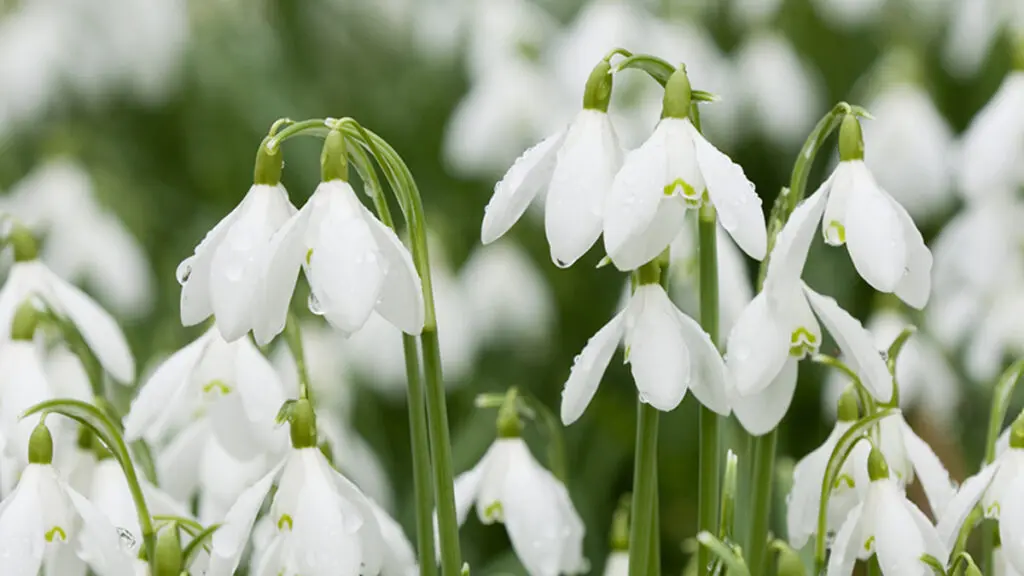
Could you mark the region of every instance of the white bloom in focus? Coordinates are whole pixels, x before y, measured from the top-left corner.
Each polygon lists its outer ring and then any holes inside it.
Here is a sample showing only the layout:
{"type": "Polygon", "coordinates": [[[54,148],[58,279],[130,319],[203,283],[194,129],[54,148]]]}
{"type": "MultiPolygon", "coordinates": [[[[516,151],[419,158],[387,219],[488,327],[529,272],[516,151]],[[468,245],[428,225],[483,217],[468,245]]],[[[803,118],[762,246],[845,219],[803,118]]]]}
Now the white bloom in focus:
{"type": "Polygon", "coordinates": [[[610,553],[606,560],[604,576],[628,576],[629,572],[629,551],[616,550],[610,553]]]}
{"type": "Polygon", "coordinates": [[[828,576],[850,576],[857,559],[868,560],[874,553],[884,576],[929,576],[932,570],[920,560],[926,553],[944,564],[949,554],[949,550],[930,521],[903,493],[896,480],[889,477],[889,472],[879,453],[874,450],[868,460],[868,474],[870,481],[863,501],[852,509],[835,537],[827,571],[828,576]]]}
{"type": "Polygon", "coordinates": [[[815,315],[821,320],[844,353],[847,363],[861,378],[867,388],[879,401],[887,402],[892,396],[892,378],[871,339],[859,322],[837,304],[834,299],[820,295],[801,282],[800,278],[819,219],[825,210],[826,196],[818,193],[804,201],[796,208],[779,234],[769,262],[763,289],[750,303],[735,324],[728,338],[726,361],[734,387],[733,409],[741,423],[752,434],[762,435],[775,428],[787,412],[795,391],[798,361],[821,345],[822,334],[815,315]]]}
{"type": "Polygon", "coordinates": [[[546,188],[545,213],[545,229],[553,261],[560,267],[570,266],[591,248],[601,234],[605,209],[605,203],[614,176],[622,162],[622,151],[608,114],[603,111],[586,108],[580,111],[569,128],[552,135],[522,154],[495,187],[494,194],[486,207],[481,234],[482,243],[488,244],[505,234],[522,215],[536,195],[546,188]]]}
{"type": "Polygon", "coordinates": [[[424,324],[424,305],[421,283],[410,254],[393,230],[383,224],[360,202],[351,186],[338,178],[320,184],[302,209],[283,225],[268,250],[269,259],[266,271],[265,301],[253,332],[257,343],[265,344],[284,329],[288,310],[300,267],[304,270],[311,292],[309,306],[313,313],[324,316],[333,326],[346,333],[359,331],[374,311],[407,334],[419,334],[424,324]]]}
{"type": "Polygon", "coordinates": [[[142,387],[125,419],[125,438],[129,441],[141,438],[162,439],[176,421],[187,420],[201,407],[219,442],[238,459],[247,460],[269,450],[282,441],[284,430],[276,428],[275,417],[285,398],[282,384],[275,370],[248,338],[242,338],[232,342],[225,341],[216,329],[210,329],[205,334],[172,355],[157,368],[142,387]]]}
{"type": "Polygon", "coordinates": [[[604,224],[604,246],[613,263],[621,270],[636,269],[659,255],[683,229],[685,212],[708,202],[716,208],[722,225],[747,254],[760,261],[765,255],[767,240],[765,223],[760,199],[741,168],[707,141],[687,118],[664,117],[659,123],[651,137],[639,148],[629,153],[614,180],[607,202],[604,224]]]}
{"type": "Polygon", "coordinates": [[[993,552],[994,576],[1020,576],[1021,572],[1018,572],[1009,562],[1003,550],[1002,546],[995,546],[993,552]]]}
{"type": "Polygon", "coordinates": [[[208,576],[230,576],[239,564],[257,516],[270,489],[276,482],[277,490],[270,505],[270,515],[277,532],[261,552],[262,558],[259,574],[300,574],[311,576],[354,576],[379,573],[385,576],[407,576],[409,568],[404,550],[396,550],[391,526],[382,527],[375,505],[344,477],[332,468],[317,447],[291,450],[283,462],[244,492],[226,515],[222,528],[214,534],[208,576]]]}
{"type": "Polygon", "coordinates": [[[730,409],[727,397],[729,384],[722,358],[707,334],[695,320],[684,314],[671,302],[663,288],[657,284],[647,284],[637,287],[623,311],[617,314],[589,340],[580,354],[576,357],[562,395],[561,418],[565,426],[575,422],[582,414],[592,399],[607,367],[620,342],[625,345],[625,361],[629,364],[641,400],[662,411],[672,411],[682,400],[689,389],[700,402],[717,413],[727,415],[730,409]]]}
{"type": "Polygon", "coordinates": [[[6,282],[0,292],[0,344],[10,341],[11,324],[17,309],[30,296],[40,297],[49,309],[73,323],[104,369],[119,383],[132,385],[135,375],[135,362],[123,333],[114,319],[87,295],[55,274],[38,259],[13,263],[6,282]]]}
{"type": "Polygon", "coordinates": [[[458,476],[455,480],[455,495],[457,516],[460,525],[464,523],[474,504],[480,521],[485,524],[497,522],[504,524],[517,557],[532,576],[557,576],[561,574],[574,574],[586,571],[587,565],[582,549],[585,528],[564,485],[537,462],[522,438],[498,438],[473,469],[458,476]]]}
{"type": "Polygon", "coordinates": [[[239,205],[210,230],[195,249],[195,253],[181,262],[176,274],[182,286],[180,307],[182,325],[190,326],[200,323],[212,314],[223,338],[229,342],[239,339],[256,326],[262,298],[263,275],[270,252],[270,239],[296,211],[282,185],[254,184],[239,205]]]}
{"type": "Polygon", "coordinates": [[[1014,71],[1007,76],[994,96],[973,119],[963,136],[960,169],[960,189],[968,200],[977,200],[993,195],[1013,198],[1024,181],[1024,110],[1019,104],[1024,98],[1024,71],[1014,71]]]}

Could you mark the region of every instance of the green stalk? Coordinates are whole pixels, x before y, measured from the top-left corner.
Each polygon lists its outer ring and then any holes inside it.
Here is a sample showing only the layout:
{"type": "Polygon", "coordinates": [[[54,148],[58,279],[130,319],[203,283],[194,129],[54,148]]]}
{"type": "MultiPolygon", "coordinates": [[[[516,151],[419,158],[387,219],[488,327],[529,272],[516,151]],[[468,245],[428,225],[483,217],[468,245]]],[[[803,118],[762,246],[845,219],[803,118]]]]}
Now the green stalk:
{"type": "Polygon", "coordinates": [[[632,504],[629,569],[630,576],[650,576],[657,573],[655,566],[660,565],[660,559],[655,557],[656,545],[652,540],[656,539],[657,531],[655,511],[657,492],[657,439],[659,419],[659,411],[648,404],[638,400],[637,412],[638,418],[635,452],[632,504]]]}
{"type": "Polygon", "coordinates": [[[765,435],[754,438],[753,465],[753,499],[754,505],[748,540],[749,552],[748,560],[750,569],[757,574],[764,573],[767,567],[767,551],[769,526],[777,442],[777,428],[765,435]]]}
{"type": "MultiPolygon", "coordinates": [[[[416,337],[403,333],[403,346],[407,380],[407,392],[412,455],[417,534],[417,550],[421,576],[436,574],[436,563],[432,515],[434,503],[431,470],[428,423],[419,354],[416,337]]],[[[369,188],[378,216],[385,225],[394,229],[393,219],[375,170],[364,150],[358,147],[349,147],[357,171],[365,186],[369,188]]]]}
{"type": "MultiPolygon", "coordinates": [[[[718,533],[720,448],[719,415],[702,405],[699,409],[699,437],[698,532],[718,533]]],[[[714,342],[718,343],[719,323],[719,305],[717,239],[717,216],[714,208],[710,204],[700,207],[698,229],[699,250],[700,324],[714,342]]],[[[707,547],[700,546],[697,551],[698,574],[705,574],[712,557],[707,547]]]]}

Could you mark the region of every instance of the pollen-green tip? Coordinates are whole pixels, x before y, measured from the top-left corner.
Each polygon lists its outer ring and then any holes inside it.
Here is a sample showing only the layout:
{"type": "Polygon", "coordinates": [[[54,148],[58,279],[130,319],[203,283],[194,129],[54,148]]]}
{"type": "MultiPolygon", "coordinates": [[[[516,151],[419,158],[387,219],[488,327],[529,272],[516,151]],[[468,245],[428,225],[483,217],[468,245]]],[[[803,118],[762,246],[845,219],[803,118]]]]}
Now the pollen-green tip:
{"type": "Polygon", "coordinates": [[[53,441],[52,436],[44,421],[40,420],[39,424],[35,427],[30,437],[28,452],[29,463],[34,464],[48,465],[52,463],[53,455],[53,441]]]}
{"type": "Polygon", "coordinates": [[[671,75],[666,83],[663,101],[662,118],[676,118],[683,119],[689,116],[692,98],[692,88],[688,76],[684,67],[680,67],[671,75]]]}
{"type": "Polygon", "coordinates": [[[586,83],[584,92],[583,105],[584,109],[590,109],[602,112],[607,112],[609,106],[613,85],[613,76],[611,72],[611,64],[606,60],[601,60],[593,69],[586,83]]]}
{"type": "Polygon", "coordinates": [[[297,449],[317,447],[317,432],[314,411],[308,399],[302,398],[296,401],[293,409],[290,415],[290,435],[292,446],[297,449]]]}
{"type": "Polygon", "coordinates": [[[881,451],[876,447],[872,447],[868,460],[868,471],[869,477],[872,482],[889,478],[889,467],[881,451]]]}
{"type": "Polygon", "coordinates": [[[864,146],[861,126],[859,120],[855,114],[849,113],[844,116],[841,124],[839,136],[839,152],[841,161],[863,160],[864,156],[864,146]]]}
{"type": "Polygon", "coordinates": [[[283,166],[283,157],[280,147],[271,148],[269,144],[272,138],[268,136],[261,143],[257,152],[254,170],[254,184],[275,186],[280,183],[283,166]]]}
{"type": "Polygon", "coordinates": [[[857,396],[853,386],[851,385],[844,390],[838,402],[838,420],[844,422],[853,422],[859,419],[859,409],[857,396]]]}

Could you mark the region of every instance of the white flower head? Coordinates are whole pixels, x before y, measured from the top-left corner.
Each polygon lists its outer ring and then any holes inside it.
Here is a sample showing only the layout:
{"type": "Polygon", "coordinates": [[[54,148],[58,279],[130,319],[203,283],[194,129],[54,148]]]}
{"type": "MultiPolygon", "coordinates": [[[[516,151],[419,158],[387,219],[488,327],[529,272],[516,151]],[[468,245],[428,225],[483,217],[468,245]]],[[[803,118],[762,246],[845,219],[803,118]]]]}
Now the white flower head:
{"type": "Polygon", "coordinates": [[[125,437],[130,441],[140,438],[163,440],[177,422],[190,420],[198,408],[203,411],[221,445],[238,459],[247,460],[274,448],[277,442],[283,440],[275,426],[274,418],[285,399],[283,386],[277,373],[269,362],[246,337],[228,343],[214,327],[197,339],[172,355],[156,369],[141,389],[125,419],[125,437]]]}
{"type": "Polygon", "coordinates": [[[525,442],[519,436],[497,439],[473,469],[458,476],[455,481],[456,510],[459,524],[464,523],[474,504],[479,518],[484,524],[503,523],[507,529],[514,551],[529,573],[538,576],[554,576],[584,572],[588,565],[582,554],[582,546],[585,528],[563,484],[535,460],[525,442]]]}
{"type": "Polygon", "coordinates": [[[727,399],[728,382],[724,362],[708,335],[695,320],[684,314],[670,301],[664,289],[659,284],[645,284],[638,287],[623,310],[616,315],[589,340],[581,353],[576,357],[562,394],[561,417],[564,424],[569,425],[578,419],[589,404],[614,353],[620,343],[624,344],[626,360],[630,366],[641,400],[662,411],[672,411],[683,399],[687,391],[691,390],[700,402],[718,414],[729,414],[730,408],[727,399]]]}
{"type": "Polygon", "coordinates": [[[1013,199],[1024,180],[1024,112],[1018,104],[1024,96],[1024,71],[1014,71],[1007,76],[994,96],[974,118],[964,134],[962,142],[959,187],[968,200],[979,200],[992,195],[1013,199]]]}
{"type": "Polygon", "coordinates": [[[22,467],[27,463],[25,449],[29,443],[29,439],[40,419],[38,413],[23,419],[21,414],[34,405],[47,400],[53,399],[55,395],[47,377],[41,356],[42,350],[37,344],[30,340],[14,340],[0,347],[0,432],[6,440],[5,450],[8,456],[14,458],[22,467]]]}
{"type": "Polygon", "coordinates": [[[659,255],[683,229],[685,212],[706,203],[715,206],[722,225],[746,253],[757,260],[764,259],[767,243],[766,228],[760,199],[741,168],[704,138],[686,115],[689,111],[689,81],[684,70],[675,72],[666,89],[664,116],[648,140],[637,149],[628,154],[612,185],[605,210],[604,233],[605,248],[613,263],[621,270],[634,270],[659,255]]]}
{"type": "Polygon", "coordinates": [[[535,197],[543,190],[547,190],[545,205],[545,229],[553,261],[560,267],[570,266],[591,248],[601,234],[606,200],[614,176],[622,163],[622,150],[607,111],[612,83],[608,61],[602,61],[592,72],[584,98],[584,107],[567,129],[550,136],[524,153],[496,185],[494,193],[486,208],[481,231],[481,241],[487,245],[505,234],[522,215],[535,197]]]}
{"type": "Polygon", "coordinates": [[[866,465],[869,481],[864,500],[851,510],[835,538],[827,570],[828,576],[850,576],[857,559],[867,560],[874,553],[883,573],[892,576],[927,576],[932,570],[920,559],[928,554],[944,564],[949,554],[949,549],[940,537],[936,529],[922,512],[907,499],[895,479],[891,478],[882,451],[872,449],[866,465]]]}
{"type": "Polygon", "coordinates": [[[265,297],[254,331],[255,341],[264,345],[284,329],[288,309],[300,267],[304,272],[311,289],[309,307],[313,313],[324,316],[333,326],[346,333],[359,331],[374,311],[407,334],[419,334],[423,327],[425,314],[421,283],[410,254],[392,229],[380,222],[359,200],[350,184],[340,179],[333,179],[320,184],[305,205],[284,224],[268,249],[269,259],[266,271],[265,297]]]}
{"type": "MultiPolygon", "coordinates": [[[[177,277],[182,286],[180,307],[182,325],[193,326],[213,314],[218,329],[225,340],[232,341],[239,339],[256,326],[263,294],[262,289],[266,264],[270,254],[272,236],[284,225],[295,212],[284,186],[278,184],[254,184],[238,206],[210,230],[191,256],[182,261],[177,270],[177,277]]],[[[265,145],[261,143],[261,154],[265,145]]]]}

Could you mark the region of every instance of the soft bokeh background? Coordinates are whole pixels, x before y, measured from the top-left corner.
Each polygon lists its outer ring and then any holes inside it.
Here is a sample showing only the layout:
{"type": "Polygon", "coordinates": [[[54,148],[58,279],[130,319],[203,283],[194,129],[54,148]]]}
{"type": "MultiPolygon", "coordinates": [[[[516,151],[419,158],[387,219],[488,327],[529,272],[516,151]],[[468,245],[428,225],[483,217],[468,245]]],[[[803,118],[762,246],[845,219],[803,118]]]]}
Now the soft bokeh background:
{"type": "MultiPolygon", "coordinates": [[[[855,273],[844,251],[814,246],[805,278],[878,331],[880,348],[908,321],[922,327],[900,368],[909,418],[958,480],[973,471],[981,451],[991,386],[1006,360],[1024,350],[1024,331],[1014,325],[1023,297],[1003,289],[1022,264],[1012,218],[1019,181],[1003,182],[1011,192],[996,200],[964,183],[958,138],[997,90],[1012,65],[1015,1],[1001,0],[566,0],[254,0],[0,0],[0,183],[5,207],[45,236],[45,259],[59,272],[81,283],[121,319],[143,367],[201,333],[180,326],[175,269],[213,224],[234,207],[249,186],[255,147],[277,117],[353,116],[389,140],[410,165],[424,194],[438,280],[439,311],[457,472],[472,466],[493,438],[494,413],[473,408],[475,395],[519,385],[555,409],[573,357],[614,311],[624,291],[623,277],[611,267],[595,268],[602,255],[597,248],[571,270],[558,270],[549,260],[540,218],[528,216],[495,246],[480,248],[478,228],[494,183],[522,150],[569,121],[578,108],[588,71],[609,48],[619,46],[687,63],[695,87],[719,93],[723,101],[705,108],[704,122],[709,138],[743,165],[767,206],[787,179],[797,150],[815,121],[838,99],[863,104],[878,118],[865,125],[868,161],[883,185],[908,207],[936,254],[936,294],[923,315],[876,296],[855,273]],[[988,282],[970,282],[978,268],[993,271],[988,282]]],[[[316,387],[359,437],[337,447],[342,466],[360,467],[408,530],[412,528],[411,474],[398,335],[375,325],[343,342],[296,299],[295,306],[309,321],[306,334],[316,387]]],[[[626,368],[615,361],[588,412],[565,433],[572,496],[587,526],[586,550],[596,572],[604,564],[611,511],[631,483],[636,394],[626,368]]],[[[690,398],[662,421],[660,458],[662,547],[669,572],[683,568],[683,541],[694,534],[696,507],[696,409],[690,398]]],[[[794,405],[781,428],[780,453],[796,459],[819,444],[833,424],[835,389],[822,369],[805,361],[794,405]]],[[[637,145],[656,123],[660,104],[657,86],[637,72],[618,77],[611,110],[626,146],[637,145]]],[[[464,556],[479,574],[522,573],[500,528],[483,528],[472,518],[463,533],[464,556]]],[[[299,206],[318,182],[318,141],[289,141],[284,181],[299,206]]],[[[676,264],[677,299],[684,304],[695,266],[683,257],[676,264]]],[[[542,459],[550,436],[537,424],[527,434],[542,459]]],[[[811,177],[812,189],[835,161],[829,145],[811,177]]],[[[724,288],[743,302],[742,276],[728,275],[724,288]]],[[[746,443],[732,426],[728,442],[742,452],[746,443]]],[[[781,459],[780,483],[784,489],[787,458],[781,459]]]]}

